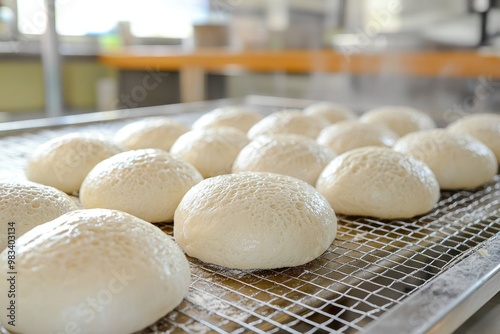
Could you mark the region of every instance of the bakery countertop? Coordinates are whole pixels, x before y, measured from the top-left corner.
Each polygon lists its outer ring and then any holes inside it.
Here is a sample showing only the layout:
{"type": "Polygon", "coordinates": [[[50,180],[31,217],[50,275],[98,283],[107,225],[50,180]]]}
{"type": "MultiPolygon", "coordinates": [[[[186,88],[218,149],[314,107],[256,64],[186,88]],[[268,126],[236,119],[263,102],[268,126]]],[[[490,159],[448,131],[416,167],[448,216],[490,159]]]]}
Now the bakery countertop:
{"type": "Polygon", "coordinates": [[[219,49],[212,49],[193,51],[183,51],[178,49],[155,47],[128,48],[122,51],[100,54],[99,59],[104,64],[122,69],[136,70],[140,69],[153,68],[161,70],[177,70],[188,67],[217,71],[233,68],[239,68],[251,71],[262,71],[266,72],[281,71],[299,73],[304,73],[316,71],[335,72],[349,72],[359,74],[374,74],[379,72],[426,76],[463,77],[476,77],[482,75],[489,75],[495,78],[500,78],[500,51],[487,50],[437,51],[388,52],[369,53],[345,51],[321,50],[246,51],[242,52],[219,49]]]}
{"type": "Polygon", "coordinates": [[[469,78],[486,77],[493,80],[500,78],[500,50],[492,50],[416,51],[364,52],[360,49],[348,50],[344,52],[325,49],[320,50],[236,51],[221,49],[202,49],[195,51],[186,51],[178,47],[156,46],[144,46],[140,47],[131,47],[118,51],[99,54],[99,59],[103,64],[126,71],[131,70],[146,71],[180,71],[181,102],[201,101],[205,99],[205,76],[207,72],[238,70],[261,72],[312,73],[319,72],[365,74],[372,75],[382,73],[429,77],[452,78],[469,78]]]}

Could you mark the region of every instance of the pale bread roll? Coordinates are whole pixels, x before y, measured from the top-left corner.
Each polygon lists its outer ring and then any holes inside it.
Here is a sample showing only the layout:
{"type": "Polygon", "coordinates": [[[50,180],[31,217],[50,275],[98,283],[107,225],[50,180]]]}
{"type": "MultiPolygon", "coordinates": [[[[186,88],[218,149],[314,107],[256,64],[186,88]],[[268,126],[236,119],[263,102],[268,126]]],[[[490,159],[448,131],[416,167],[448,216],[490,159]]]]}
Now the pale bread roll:
{"type": "Polygon", "coordinates": [[[190,164],[181,160],[174,158],[165,151],[153,149],[143,149],[124,152],[103,161],[92,169],[83,182],[80,193],[80,200],[85,208],[103,208],[119,210],[123,211],[150,222],[157,222],[172,221],[175,209],[186,192],[193,186],[203,179],[200,173],[190,164]]]}
{"type": "MultiPolygon", "coordinates": [[[[52,220],[70,211],[78,209],[77,205],[72,201],[68,195],[52,187],[25,181],[20,181],[0,180],[0,252],[8,245],[9,226],[11,234],[18,238],[22,235],[36,226],[52,220]]],[[[14,244],[10,236],[11,241],[10,244],[14,244]]]]}
{"type": "Polygon", "coordinates": [[[80,200],[79,197],[71,195],[69,197],[74,203],[78,208],[79,209],[84,209],[83,205],[82,205],[80,200]]]}
{"type": "Polygon", "coordinates": [[[31,181],[54,187],[67,193],[77,192],[80,188],[82,182],[87,174],[97,163],[122,151],[121,149],[111,142],[97,137],[93,137],[89,134],[75,133],[55,138],[39,146],[28,160],[26,168],[26,176],[31,181]]]}
{"type": "Polygon", "coordinates": [[[498,162],[500,162],[500,115],[491,113],[479,113],[481,114],[470,115],[454,122],[447,127],[448,130],[455,133],[466,134],[478,139],[491,149],[495,155],[498,162]]]}
{"type": "Polygon", "coordinates": [[[497,172],[498,165],[494,154],[488,147],[478,140],[467,135],[457,134],[441,129],[436,129],[432,130],[422,131],[409,134],[399,139],[394,146],[394,150],[411,155],[427,164],[435,175],[440,185],[441,189],[464,189],[477,187],[493,179],[497,172]]]}
{"type": "Polygon", "coordinates": [[[351,121],[342,121],[324,128],[320,133],[316,141],[320,144],[330,148],[339,154],[343,153],[356,148],[368,146],[381,146],[392,147],[398,138],[396,134],[385,126],[378,124],[370,124],[364,123],[354,120],[351,121]]]}
{"type": "Polygon", "coordinates": [[[234,106],[224,106],[211,111],[201,116],[198,120],[194,122],[192,128],[194,129],[220,127],[232,127],[240,130],[246,133],[252,126],[264,117],[260,114],[244,107],[234,106]]]}
{"type": "Polygon", "coordinates": [[[440,194],[439,185],[434,175],[428,166],[422,162],[408,155],[396,152],[388,148],[376,147],[364,147],[349,151],[335,158],[323,171],[318,179],[316,186],[320,193],[324,195],[337,213],[348,215],[377,217],[384,219],[409,218],[429,212],[438,201],[440,194]]]}
{"type": "Polygon", "coordinates": [[[302,180],[314,186],[319,175],[326,165],[336,156],[335,152],[324,146],[317,144],[314,140],[303,136],[295,135],[274,135],[266,136],[265,135],[257,138],[241,150],[234,163],[233,168],[233,173],[246,171],[261,172],[269,172],[292,176],[302,180]]]}
{"type": "Polygon", "coordinates": [[[356,113],[350,109],[344,106],[337,104],[326,102],[320,102],[311,105],[304,109],[304,114],[308,115],[320,117],[326,120],[331,124],[341,121],[346,120],[352,120],[357,118],[356,113]]]}
{"type": "Polygon", "coordinates": [[[274,113],[266,117],[254,125],[248,132],[248,137],[252,140],[262,135],[285,134],[294,134],[301,135],[315,139],[321,130],[329,124],[327,121],[320,117],[306,115],[300,111],[292,109],[274,113]]]}
{"type": "Polygon", "coordinates": [[[326,200],[313,187],[302,181],[291,177],[277,174],[245,172],[241,173],[224,175],[204,180],[189,191],[182,200],[175,214],[174,237],[187,254],[206,262],[237,269],[266,269],[301,265],[313,260],[327,250],[335,238],[337,225],[335,214],[326,200]]]}
{"type": "Polygon", "coordinates": [[[185,161],[191,164],[206,178],[230,173],[234,160],[240,151],[249,141],[245,133],[235,128],[227,127],[216,127],[189,131],[178,138],[171,148],[170,153],[175,157],[185,161]]]}
{"type": "Polygon", "coordinates": [[[436,127],[436,124],[430,116],[418,110],[409,107],[397,106],[386,106],[384,107],[380,107],[366,112],[360,117],[360,121],[368,123],[380,123],[386,126],[400,137],[411,132],[423,130],[432,129],[436,127]]]}
{"type": "Polygon", "coordinates": [[[171,238],[155,226],[123,212],[110,210],[96,209],[74,211],[35,228],[19,238],[16,259],[16,315],[15,327],[8,325],[7,310],[9,282],[8,277],[7,249],[0,254],[0,306],[4,311],[0,312],[0,322],[9,330],[19,333],[42,334],[50,333],[115,334],[133,333],[155,322],[177,306],[188,292],[190,281],[189,265],[183,253],[171,238]]]}
{"type": "Polygon", "coordinates": [[[158,116],[160,117],[151,117],[130,123],[118,130],[114,137],[115,141],[124,147],[130,150],[152,148],[162,149],[166,151],[169,151],[172,145],[178,137],[189,130],[189,128],[166,117],[158,116]]]}

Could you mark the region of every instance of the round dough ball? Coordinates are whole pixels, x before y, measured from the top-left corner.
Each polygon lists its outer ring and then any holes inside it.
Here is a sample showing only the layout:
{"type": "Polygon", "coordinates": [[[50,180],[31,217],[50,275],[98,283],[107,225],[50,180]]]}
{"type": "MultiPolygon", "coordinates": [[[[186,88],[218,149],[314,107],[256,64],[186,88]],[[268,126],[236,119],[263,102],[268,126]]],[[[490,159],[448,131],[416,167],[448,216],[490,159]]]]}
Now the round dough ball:
{"type": "Polygon", "coordinates": [[[335,152],[328,148],[318,144],[313,140],[303,136],[295,135],[273,135],[271,136],[260,136],[242,149],[235,161],[233,167],[233,173],[246,171],[261,172],[269,172],[292,176],[302,180],[314,186],[319,175],[326,165],[336,156],[335,152]]]}
{"type": "Polygon", "coordinates": [[[345,120],[352,120],[357,118],[357,115],[350,109],[344,106],[332,103],[326,102],[319,102],[311,105],[304,109],[304,114],[308,115],[320,117],[328,121],[330,124],[345,120]]]}
{"type": "Polygon", "coordinates": [[[400,106],[386,106],[384,107],[380,107],[369,111],[365,113],[360,117],[360,121],[368,123],[380,123],[386,126],[400,137],[411,132],[423,130],[432,129],[436,127],[436,124],[430,116],[413,108],[400,106]]]}
{"type": "Polygon", "coordinates": [[[25,181],[18,181],[0,180],[0,251],[7,247],[9,226],[14,233],[17,239],[22,235],[36,226],[52,220],[70,211],[76,210],[78,207],[68,195],[52,187],[25,181]],[[10,226],[9,223],[15,223],[10,226]]]}
{"type": "Polygon", "coordinates": [[[302,265],[320,256],[332,243],[336,235],[337,223],[335,213],[325,199],[313,187],[302,181],[288,176],[269,173],[246,172],[242,173],[224,175],[204,180],[189,191],[182,200],[175,214],[174,237],[187,254],[206,262],[231,268],[244,269],[267,269],[302,265]]]}
{"type": "Polygon", "coordinates": [[[153,149],[143,149],[124,152],[103,161],[92,169],[83,182],[80,193],[80,200],[85,208],[103,208],[120,210],[150,222],[157,222],[172,221],[175,209],[186,192],[193,186],[204,179],[200,173],[191,165],[186,162],[174,158],[165,151],[153,149]]]}
{"type": "Polygon", "coordinates": [[[248,137],[253,140],[262,135],[285,134],[296,134],[301,135],[315,139],[321,130],[328,125],[328,122],[322,118],[305,114],[298,110],[288,110],[280,112],[274,113],[266,117],[254,125],[248,132],[248,137]]]}
{"type": "Polygon", "coordinates": [[[38,147],[28,161],[26,169],[26,175],[29,180],[54,187],[67,193],[75,192],[79,190],[83,180],[91,169],[99,162],[116,154],[121,152],[121,149],[111,142],[80,133],[65,135],[52,139],[38,147]]]}
{"type": "Polygon", "coordinates": [[[433,130],[422,131],[409,134],[399,139],[394,146],[394,150],[411,155],[427,164],[435,175],[440,185],[441,189],[454,189],[475,188],[493,179],[497,172],[498,165],[494,154],[488,147],[478,140],[466,135],[456,134],[450,132],[443,129],[435,129],[433,130]]]}
{"type": "Polygon", "coordinates": [[[230,173],[234,160],[240,151],[249,141],[245,133],[234,128],[226,127],[212,128],[193,130],[182,135],[173,145],[170,152],[175,157],[181,159],[193,165],[206,178],[230,173]]]}
{"type": "Polygon", "coordinates": [[[470,115],[454,122],[446,128],[450,131],[456,133],[469,135],[481,141],[492,150],[495,155],[498,162],[500,162],[500,115],[491,113],[482,113],[480,114],[470,115]]]}
{"type": "Polygon", "coordinates": [[[324,169],[319,178],[316,186],[320,193],[324,195],[337,213],[349,215],[378,217],[384,219],[409,218],[429,212],[438,201],[440,195],[439,184],[429,167],[422,162],[410,156],[383,147],[364,147],[349,151],[337,157],[324,169]]]}
{"type": "Polygon", "coordinates": [[[368,146],[381,146],[392,147],[398,138],[397,135],[386,127],[380,124],[368,124],[353,120],[354,121],[342,121],[327,127],[322,130],[317,139],[318,143],[332,149],[336,152],[340,154],[356,148],[368,146]]]}
{"type": "Polygon", "coordinates": [[[201,116],[193,125],[193,129],[220,127],[232,127],[240,130],[246,133],[252,126],[263,118],[262,114],[243,108],[245,107],[231,106],[224,106],[211,111],[201,116]]]}
{"type": "Polygon", "coordinates": [[[172,145],[178,137],[189,130],[188,127],[173,121],[167,117],[151,117],[127,124],[123,127],[115,134],[114,139],[117,143],[130,150],[152,148],[162,149],[166,151],[169,151],[172,145]]]}
{"type": "MultiPolygon", "coordinates": [[[[123,212],[99,209],[74,211],[35,228],[18,239],[16,259],[16,318],[15,327],[9,326],[5,312],[0,312],[0,322],[8,329],[20,333],[77,333],[88,334],[101,333],[114,334],[133,333],[155,322],[177,306],[188,292],[190,281],[189,265],[181,250],[170,237],[153,225],[123,212]]],[[[0,256],[0,293],[4,296],[0,300],[1,309],[6,310],[9,301],[6,297],[9,288],[7,254],[7,248],[0,256]]]]}

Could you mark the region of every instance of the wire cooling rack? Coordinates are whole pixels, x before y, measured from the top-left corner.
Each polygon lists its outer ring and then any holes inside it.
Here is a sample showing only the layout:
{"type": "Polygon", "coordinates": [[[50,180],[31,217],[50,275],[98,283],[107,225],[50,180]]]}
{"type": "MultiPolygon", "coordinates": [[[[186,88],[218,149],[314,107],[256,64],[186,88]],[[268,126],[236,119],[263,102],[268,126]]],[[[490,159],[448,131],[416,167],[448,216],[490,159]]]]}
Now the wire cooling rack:
{"type": "MultiPolygon", "coordinates": [[[[500,209],[500,177],[478,189],[443,193],[437,206],[429,214],[409,220],[380,220],[340,215],[337,238],[327,251],[317,259],[303,266],[273,270],[253,271],[233,270],[206,264],[191,257],[192,282],[188,296],[176,309],[140,333],[281,333],[377,332],[386,333],[397,329],[398,333],[413,332],[450,332],[500,290],[500,209]],[[466,316],[457,321],[453,314],[466,316]]],[[[220,104],[234,103],[234,101],[217,101],[203,103],[139,109],[131,112],[102,113],[90,116],[73,118],[71,123],[81,123],[76,125],[63,125],[68,119],[45,125],[40,129],[6,129],[0,140],[0,170],[2,177],[22,177],[27,156],[42,142],[65,133],[78,131],[91,132],[110,137],[118,128],[136,117],[160,114],[166,114],[188,125],[202,113],[220,104]]],[[[301,107],[307,101],[251,97],[243,101],[266,113],[285,107],[301,107]]],[[[168,234],[172,234],[172,224],[157,224],[168,234]]]]}

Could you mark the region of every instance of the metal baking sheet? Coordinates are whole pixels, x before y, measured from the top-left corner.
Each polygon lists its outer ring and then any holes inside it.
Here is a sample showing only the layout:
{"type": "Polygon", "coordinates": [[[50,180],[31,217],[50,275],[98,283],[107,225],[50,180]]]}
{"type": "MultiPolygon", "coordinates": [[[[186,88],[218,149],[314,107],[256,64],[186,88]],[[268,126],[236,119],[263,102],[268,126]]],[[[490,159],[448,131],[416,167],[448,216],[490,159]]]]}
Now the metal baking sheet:
{"type": "MultiPolygon", "coordinates": [[[[494,181],[474,190],[443,192],[438,205],[429,214],[409,220],[383,220],[339,215],[339,229],[337,239],[321,257],[301,267],[259,271],[233,270],[206,264],[191,258],[192,282],[188,296],[174,311],[139,333],[283,333],[327,333],[332,331],[346,333],[366,332],[385,333],[397,329],[399,333],[451,332],[500,289],[500,251],[498,234],[500,230],[500,175],[494,181]]],[[[154,115],[169,115],[174,119],[189,125],[201,114],[217,106],[238,103],[249,105],[266,114],[285,108],[302,108],[311,101],[254,96],[241,100],[227,100],[99,113],[45,121],[42,125],[35,123],[22,123],[0,124],[0,172],[2,176],[22,177],[26,158],[41,142],[68,132],[82,131],[111,136],[120,127],[138,117],[154,115]]],[[[172,234],[172,224],[158,224],[167,233],[172,234]]]]}

